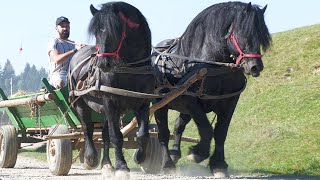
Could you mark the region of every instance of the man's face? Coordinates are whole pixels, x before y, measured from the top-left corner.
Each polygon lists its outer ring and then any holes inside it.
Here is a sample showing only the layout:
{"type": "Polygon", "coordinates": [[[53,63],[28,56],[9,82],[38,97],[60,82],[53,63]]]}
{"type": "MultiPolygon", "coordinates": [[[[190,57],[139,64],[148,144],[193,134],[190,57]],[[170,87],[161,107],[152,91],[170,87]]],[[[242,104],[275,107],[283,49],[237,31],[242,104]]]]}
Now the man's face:
{"type": "Polygon", "coordinates": [[[70,23],[66,22],[62,22],[58,25],[57,25],[56,29],[59,34],[60,38],[64,39],[68,39],[70,34],[70,23]]]}

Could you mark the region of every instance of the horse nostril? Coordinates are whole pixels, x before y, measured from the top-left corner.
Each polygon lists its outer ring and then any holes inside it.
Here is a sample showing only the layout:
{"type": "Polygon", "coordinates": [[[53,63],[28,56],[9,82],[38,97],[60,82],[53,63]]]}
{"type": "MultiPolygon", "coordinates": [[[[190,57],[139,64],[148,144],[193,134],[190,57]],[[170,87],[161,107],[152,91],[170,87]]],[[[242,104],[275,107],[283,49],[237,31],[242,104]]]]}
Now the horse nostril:
{"type": "Polygon", "coordinates": [[[252,74],[253,73],[258,73],[259,71],[258,67],[256,66],[252,66],[250,70],[252,74]]]}

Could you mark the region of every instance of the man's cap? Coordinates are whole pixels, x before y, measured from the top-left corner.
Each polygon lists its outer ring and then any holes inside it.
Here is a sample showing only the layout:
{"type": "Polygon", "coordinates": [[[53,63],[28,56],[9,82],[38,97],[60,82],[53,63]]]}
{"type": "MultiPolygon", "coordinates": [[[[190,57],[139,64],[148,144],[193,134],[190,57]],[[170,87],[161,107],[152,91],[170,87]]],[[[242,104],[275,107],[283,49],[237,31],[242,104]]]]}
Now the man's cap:
{"type": "Polygon", "coordinates": [[[59,17],[58,17],[56,21],[56,25],[58,25],[63,22],[66,22],[70,23],[68,19],[69,18],[67,18],[63,16],[59,17]]]}

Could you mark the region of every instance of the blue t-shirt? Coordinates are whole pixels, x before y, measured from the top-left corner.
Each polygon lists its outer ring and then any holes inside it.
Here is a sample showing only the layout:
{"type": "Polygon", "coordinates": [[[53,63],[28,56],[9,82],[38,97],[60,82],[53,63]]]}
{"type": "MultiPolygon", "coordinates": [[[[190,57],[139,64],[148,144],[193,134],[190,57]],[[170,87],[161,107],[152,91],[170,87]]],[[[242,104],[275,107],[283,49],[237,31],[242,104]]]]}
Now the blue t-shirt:
{"type": "Polygon", "coordinates": [[[58,64],[54,62],[51,60],[49,55],[51,50],[56,50],[60,53],[58,54],[62,54],[71,50],[75,49],[75,46],[73,41],[65,41],[58,38],[57,38],[50,40],[48,47],[48,53],[50,65],[49,74],[56,74],[54,73],[64,74],[68,72],[69,64],[72,57],[73,56],[71,56],[66,59],[61,63],[58,64]]]}

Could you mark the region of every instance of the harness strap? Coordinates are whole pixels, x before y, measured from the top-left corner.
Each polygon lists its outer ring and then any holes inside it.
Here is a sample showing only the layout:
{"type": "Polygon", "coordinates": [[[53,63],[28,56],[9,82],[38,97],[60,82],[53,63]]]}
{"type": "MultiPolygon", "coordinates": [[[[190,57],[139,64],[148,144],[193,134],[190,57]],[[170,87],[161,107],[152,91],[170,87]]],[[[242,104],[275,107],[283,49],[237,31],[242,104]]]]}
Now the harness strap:
{"type": "Polygon", "coordinates": [[[151,57],[151,56],[152,55],[148,56],[147,57],[137,61],[131,63],[127,63],[128,66],[129,64],[129,66],[138,64],[149,61],[151,57]]]}
{"type": "Polygon", "coordinates": [[[189,60],[190,62],[203,63],[209,64],[216,65],[224,66],[234,68],[234,67],[236,68],[240,66],[238,64],[230,63],[226,63],[210,61],[205,60],[197,58],[192,58],[188,57],[175,54],[168,53],[166,52],[162,52],[158,51],[155,47],[153,47],[154,51],[160,55],[163,55],[177,58],[182,59],[189,60]]]}
{"type": "Polygon", "coordinates": [[[184,95],[194,96],[194,97],[196,96],[199,98],[205,100],[217,100],[227,98],[233,97],[239,95],[245,90],[247,82],[247,79],[245,79],[245,83],[243,87],[239,91],[232,93],[220,95],[215,95],[217,96],[204,94],[201,96],[197,96],[199,94],[197,93],[196,93],[188,91],[185,92],[184,95]]]}
{"type": "Polygon", "coordinates": [[[159,94],[161,95],[154,94],[144,93],[127,90],[123,89],[110,87],[108,86],[100,85],[100,87],[101,88],[97,89],[96,86],[91,87],[85,90],[77,91],[79,90],[74,90],[71,92],[70,90],[70,94],[74,94],[76,96],[82,96],[92,91],[101,91],[117,95],[125,96],[129,97],[140,98],[148,98],[150,99],[161,98],[165,97],[165,94],[159,94]]]}

